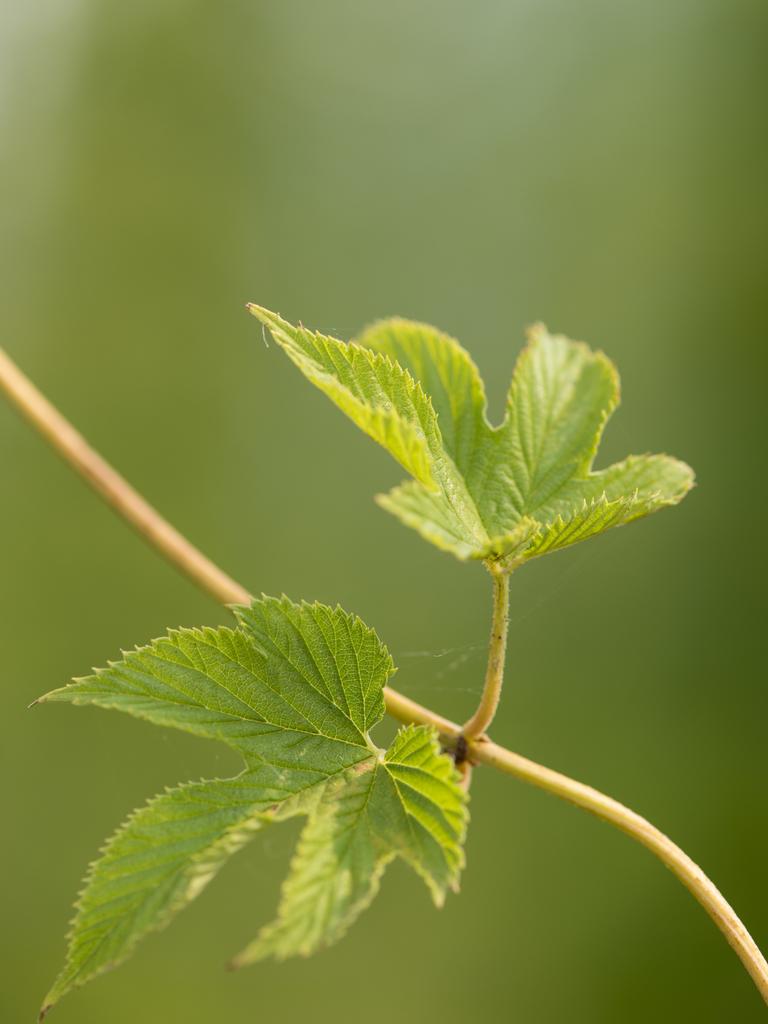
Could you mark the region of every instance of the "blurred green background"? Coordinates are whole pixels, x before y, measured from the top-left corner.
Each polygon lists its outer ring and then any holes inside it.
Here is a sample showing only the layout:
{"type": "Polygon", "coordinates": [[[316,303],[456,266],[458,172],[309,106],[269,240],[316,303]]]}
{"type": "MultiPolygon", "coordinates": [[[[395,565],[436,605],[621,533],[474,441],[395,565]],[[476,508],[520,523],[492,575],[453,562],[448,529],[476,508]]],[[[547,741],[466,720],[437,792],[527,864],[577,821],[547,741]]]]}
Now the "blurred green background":
{"type": "MultiPolygon", "coordinates": [[[[467,716],[480,690],[490,590],[482,570],[438,553],[375,506],[371,496],[400,480],[402,471],[305,382],[242,308],[251,299],[343,338],[390,312],[434,322],[462,339],[481,365],[497,418],[525,324],[535,319],[606,349],[622,370],[625,402],[609,427],[600,463],[637,451],[671,451],[696,467],[700,485],[681,507],[533,565],[514,578],[507,695],[493,733],[509,746],[613,793],[669,832],[719,883],[764,948],[768,943],[764,626],[763,536],[768,140],[765,130],[767,10],[764,0],[422,2],[354,0],[260,2],[3,0],[0,50],[1,342],[95,444],[191,538],[253,590],[340,602],[377,628],[399,662],[398,687],[452,716],[467,716]]],[[[147,941],[130,963],[67,999],[55,1013],[59,1024],[279,1020],[342,1024],[480,1018],[528,1022],[759,1021],[765,1010],[745,973],[702,910],[650,855],[605,825],[520,783],[485,771],[476,773],[463,893],[437,914],[419,880],[395,865],[377,902],[342,944],[312,960],[225,974],[221,966],[271,916],[296,830],[286,825],[261,835],[166,932],[147,941]]],[[[30,699],[172,625],[225,622],[227,615],[151,552],[0,402],[0,627],[4,817],[0,1020],[30,1021],[62,958],[70,906],[86,863],[128,810],[168,783],[228,771],[235,762],[225,750],[116,715],[61,706],[25,711],[30,699]]]]}

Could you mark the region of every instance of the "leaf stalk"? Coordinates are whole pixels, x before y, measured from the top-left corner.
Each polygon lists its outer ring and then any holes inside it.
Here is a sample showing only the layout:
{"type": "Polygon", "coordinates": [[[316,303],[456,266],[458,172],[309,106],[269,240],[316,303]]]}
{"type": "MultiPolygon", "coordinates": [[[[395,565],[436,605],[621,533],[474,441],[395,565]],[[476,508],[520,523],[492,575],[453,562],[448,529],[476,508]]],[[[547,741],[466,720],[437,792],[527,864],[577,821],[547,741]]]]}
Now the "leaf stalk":
{"type": "Polygon", "coordinates": [[[490,562],[489,567],[493,583],[493,608],[487,667],[483,690],[479,704],[473,715],[465,724],[462,731],[466,740],[471,741],[483,735],[493,720],[499,704],[503,682],[509,618],[509,572],[499,568],[490,562]]]}

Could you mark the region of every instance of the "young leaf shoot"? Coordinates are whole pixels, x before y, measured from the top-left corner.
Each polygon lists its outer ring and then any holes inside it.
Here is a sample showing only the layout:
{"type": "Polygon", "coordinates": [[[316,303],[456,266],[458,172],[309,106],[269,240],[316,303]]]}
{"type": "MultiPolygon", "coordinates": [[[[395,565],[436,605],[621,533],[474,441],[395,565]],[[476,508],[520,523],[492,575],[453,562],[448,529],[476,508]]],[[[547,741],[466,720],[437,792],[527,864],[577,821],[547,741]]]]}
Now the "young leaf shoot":
{"type": "Polygon", "coordinates": [[[665,455],[635,455],[596,473],[592,467],[606,421],[619,403],[619,377],[607,356],[536,325],[528,331],[528,342],[515,367],[502,424],[495,427],[487,421],[485,390],[475,363],[457,341],[431,326],[400,319],[383,320],[364,331],[358,340],[347,344],[294,326],[266,309],[250,303],[249,308],[308,379],[327,394],[359,427],[385,447],[414,478],[378,498],[379,504],[432,543],[462,559],[488,560],[507,571],[531,558],[565,547],[679,502],[693,485],[693,471],[684,463],[665,455]]]}

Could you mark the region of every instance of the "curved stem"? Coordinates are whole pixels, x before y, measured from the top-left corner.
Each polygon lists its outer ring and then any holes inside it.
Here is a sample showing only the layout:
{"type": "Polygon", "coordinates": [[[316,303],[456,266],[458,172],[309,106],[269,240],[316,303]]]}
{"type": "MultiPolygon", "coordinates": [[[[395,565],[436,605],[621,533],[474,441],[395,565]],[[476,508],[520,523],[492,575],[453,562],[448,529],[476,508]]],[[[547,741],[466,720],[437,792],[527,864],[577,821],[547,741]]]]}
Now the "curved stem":
{"type": "Polygon", "coordinates": [[[494,718],[500,699],[504,672],[509,613],[509,573],[491,568],[493,583],[493,608],[488,660],[483,690],[479,704],[473,715],[463,726],[463,735],[469,741],[484,734],[494,718]]]}
{"type": "Polygon", "coordinates": [[[202,588],[222,603],[244,603],[250,600],[248,591],[226,574],[183,536],[98,454],[19,369],[0,347],[0,387],[27,419],[75,470],[147,541],[202,588]]]}
{"type": "Polygon", "coordinates": [[[754,982],[764,1001],[768,1004],[768,965],[759,948],[738,916],[714,884],[694,861],[668,837],[643,817],[602,792],[508,750],[490,741],[480,741],[471,749],[474,760],[521,779],[568,801],[613,825],[646,847],[670,869],[706,911],[734,950],[754,982]]]}
{"type": "MultiPolygon", "coordinates": [[[[386,686],[384,695],[388,713],[401,722],[434,726],[449,747],[463,735],[467,741],[469,761],[484,764],[532,784],[582,808],[612,824],[646,847],[668,866],[704,908],[740,958],[766,1003],[768,1003],[768,964],[741,921],[713,883],[683,851],[644,818],[601,792],[499,746],[484,736],[470,739],[460,726],[386,686]]],[[[251,599],[247,590],[218,568],[151,507],[117,472],[102,459],[21,372],[0,347],[0,385],[12,402],[53,446],[133,527],[173,564],[183,570],[198,585],[222,603],[242,603],[251,599]]],[[[487,680],[496,680],[480,702],[493,712],[502,674],[491,670],[490,660],[487,680]]],[[[499,591],[494,607],[503,618],[506,614],[506,599],[499,591]]]]}
{"type": "MultiPolygon", "coordinates": [[[[726,899],[699,866],[678,846],[645,818],[604,793],[498,745],[485,737],[468,742],[468,759],[475,764],[483,764],[513,776],[572,803],[611,824],[646,847],[670,869],[706,911],[734,950],[754,982],[764,1001],[768,1004],[768,964],[746,928],[726,899]]],[[[461,727],[397,693],[397,699],[387,706],[388,713],[400,721],[435,726],[448,747],[464,733],[461,727]]]]}

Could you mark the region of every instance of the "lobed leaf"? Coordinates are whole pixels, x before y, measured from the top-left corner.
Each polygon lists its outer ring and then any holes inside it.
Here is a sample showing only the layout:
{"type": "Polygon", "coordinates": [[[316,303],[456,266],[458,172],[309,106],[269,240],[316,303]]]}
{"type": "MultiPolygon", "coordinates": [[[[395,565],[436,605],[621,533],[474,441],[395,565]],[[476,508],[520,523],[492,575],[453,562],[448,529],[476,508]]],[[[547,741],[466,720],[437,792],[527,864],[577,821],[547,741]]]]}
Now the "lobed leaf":
{"type": "Polygon", "coordinates": [[[422,875],[436,897],[458,878],[465,816],[464,798],[451,760],[439,752],[434,735],[423,729],[419,741],[406,729],[386,755],[373,744],[370,731],[384,714],[383,687],[394,669],[390,655],[373,630],[339,608],[264,597],[235,610],[237,628],[178,629],[101,670],[39,699],[116,709],[148,721],[224,742],[243,757],[245,769],[234,778],[190,783],[166,791],[135,812],[112,837],[90,869],[76,908],[64,967],[45,1000],[42,1016],[68,991],[123,961],[146,934],[161,928],[200,893],[232,854],[244,846],[263,824],[299,814],[310,815],[284,897],[286,923],[257,941],[280,956],[334,942],[374,895],[386,860],[400,854],[422,875]],[[367,848],[363,823],[371,822],[374,845],[367,848]],[[365,787],[376,787],[368,801],[365,787]]]}
{"type": "MultiPolygon", "coordinates": [[[[564,547],[679,502],[693,485],[693,473],[687,465],[665,455],[635,456],[599,472],[592,468],[604,426],[619,401],[619,377],[608,357],[566,337],[550,335],[543,325],[536,325],[528,332],[528,342],[515,367],[503,423],[494,428],[487,422],[485,391],[477,368],[458,342],[430,326],[394,318],[372,325],[353,343],[333,342],[335,352],[344,352],[351,373],[355,374],[355,356],[362,348],[386,359],[429,397],[433,416],[424,435],[432,472],[429,480],[411,470],[412,479],[377,498],[379,504],[436,546],[462,559],[493,560],[509,569],[533,557],[564,547]]],[[[250,307],[284,347],[293,327],[258,307],[250,307]]],[[[379,400],[362,379],[357,383],[376,408],[379,400]]],[[[303,368],[310,380],[325,386],[303,368]]],[[[390,451],[405,465],[394,446],[390,451]]]]}

